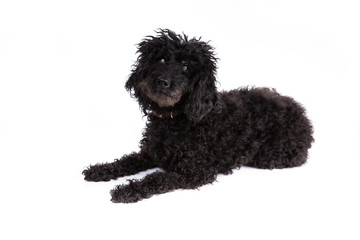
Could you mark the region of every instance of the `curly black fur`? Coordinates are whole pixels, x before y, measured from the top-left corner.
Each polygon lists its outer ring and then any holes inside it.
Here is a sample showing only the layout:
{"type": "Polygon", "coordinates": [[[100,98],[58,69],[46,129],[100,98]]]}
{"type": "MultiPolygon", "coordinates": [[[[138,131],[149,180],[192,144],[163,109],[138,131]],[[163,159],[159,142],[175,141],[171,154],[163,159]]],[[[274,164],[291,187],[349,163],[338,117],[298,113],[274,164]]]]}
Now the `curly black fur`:
{"type": "Polygon", "coordinates": [[[185,35],[178,35],[169,30],[159,30],[156,37],[148,37],[139,44],[139,58],[125,86],[138,101],[145,115],[148,115],[148,122],[141,141],[140,152],[126,155],[112,163],[98,164],[90,167],[83,171],[86,181],[106,181],[137,173],[144,170],[157,167],[165,170],[150,174],[141,180],[131,180],[129,184],[115,187],[111,192],[113,202],[136,202],[145,198],[177,189],[195,189],[216,179],[217,174],[228,174],[243,165],[266,169],[295,167],[304,164],[313,141],[311,124],[305,115],[305,109],[291,98],[279,95],[274,89],[260,88],[244,88],[227,92],[218,92],[216,88],[216,60],[211,45],[198,39],[190,39],[185,35]]]}

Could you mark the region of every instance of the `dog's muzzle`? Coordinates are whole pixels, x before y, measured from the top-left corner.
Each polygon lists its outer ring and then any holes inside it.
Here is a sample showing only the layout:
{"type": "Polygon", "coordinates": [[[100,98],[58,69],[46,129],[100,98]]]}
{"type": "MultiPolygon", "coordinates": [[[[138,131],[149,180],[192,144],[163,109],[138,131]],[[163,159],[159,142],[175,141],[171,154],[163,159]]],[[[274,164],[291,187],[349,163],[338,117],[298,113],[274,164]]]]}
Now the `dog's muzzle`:
{"type": "MultiPolygon", "coordinates": [[[[149,98],[161,107],[170,107],[175,105],[181,98],[183,93],[180,89],[177,89],[171,92],[167,93],[165,93],[161,91],[158,92],[151,89],[146,82],[140,82],[139,86],[142,92],[149,98]]],[[[157,80],[161,82],[158,83],[164,85],[159,89],[164,90],[168,90],[170,87],[170,83],[164,80],[157,80]]]]}

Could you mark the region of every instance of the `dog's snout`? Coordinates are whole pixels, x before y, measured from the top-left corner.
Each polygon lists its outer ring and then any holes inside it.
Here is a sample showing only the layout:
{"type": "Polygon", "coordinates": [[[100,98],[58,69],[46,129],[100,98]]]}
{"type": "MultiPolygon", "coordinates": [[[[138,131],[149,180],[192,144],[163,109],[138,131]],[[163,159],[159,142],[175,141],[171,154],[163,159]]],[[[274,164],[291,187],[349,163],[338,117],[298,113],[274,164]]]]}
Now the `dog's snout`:
{"type": "Polygon", "coordinates": [[[170,86],[170,81],[168,79],[162,78],[158,78],[157,83],[157,85],[162,87],[165,88],[169,88],[170,86]]]}

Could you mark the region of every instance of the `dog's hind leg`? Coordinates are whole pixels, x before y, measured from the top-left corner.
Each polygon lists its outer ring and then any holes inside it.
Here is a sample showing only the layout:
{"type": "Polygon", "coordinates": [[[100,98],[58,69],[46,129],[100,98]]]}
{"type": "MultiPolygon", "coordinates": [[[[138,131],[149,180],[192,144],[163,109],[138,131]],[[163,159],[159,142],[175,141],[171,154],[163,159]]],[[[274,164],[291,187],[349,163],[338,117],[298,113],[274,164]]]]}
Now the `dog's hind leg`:
{"type": "Polygon", "coordinates": [[[85,177],[84,179],[87,181],[92,181],[96,182],[101,181],[108,181],[112,179],[117,179],[117,178],[135,174],[142,171],[152,168],[156,167],[149,158],[148,158],[141,153],[132,153],[128,155],[124,155],[121,159],[116,159],[114,162],[110,163],[99,164],[93,165],[89,167],[82,172],[85,177]]]}

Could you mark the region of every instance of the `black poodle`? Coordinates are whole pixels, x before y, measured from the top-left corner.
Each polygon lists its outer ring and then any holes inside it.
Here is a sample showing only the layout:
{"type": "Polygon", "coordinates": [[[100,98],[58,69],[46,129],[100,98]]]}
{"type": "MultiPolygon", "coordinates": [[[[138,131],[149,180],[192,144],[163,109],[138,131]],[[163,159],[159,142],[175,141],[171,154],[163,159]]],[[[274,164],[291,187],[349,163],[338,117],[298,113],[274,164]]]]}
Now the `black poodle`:
{"type": "Polygon", "coordinates": [[[138,45],[139,56],[125,87],[136,98],[148,120],[140,145],[140,151],[125,155],[111,163],[93,165],[83,171],[86,181],[107,181],[157,167],[163,170],[148,175],[140,180],[130,180],[129,184],[117,186],[111,192],[113,202],[131,203],[159,194],[178,189],[194,189],[214,181],[218,174],[231,174],[233,169],[240,168],[242,165],[265,169],[296,167],[305,163],[313,140],[311,123],[305,115],[305,109],[290,97],[281,96],[274,89],[260,88],[243,88],[226,92],[218,92],[216,88],[216,59],[211,46],[197,38],[190,39],[185,35],[179,35],[169,30],[159,30],[156,37],[149,36],[138,45]]]}

